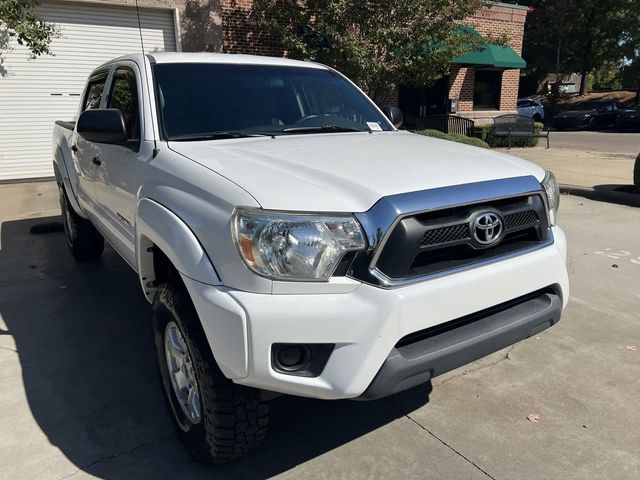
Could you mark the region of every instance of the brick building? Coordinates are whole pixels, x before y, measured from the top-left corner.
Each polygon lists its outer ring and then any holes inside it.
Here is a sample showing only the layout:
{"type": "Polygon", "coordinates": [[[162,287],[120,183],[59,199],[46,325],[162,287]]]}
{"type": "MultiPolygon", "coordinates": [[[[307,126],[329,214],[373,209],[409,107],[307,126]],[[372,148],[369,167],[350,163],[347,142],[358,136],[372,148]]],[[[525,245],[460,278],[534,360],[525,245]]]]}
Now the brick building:
{"type": "MultiPolygon", "coordinates": [[[[458,113],[470,118],[483,119],[508,112],[515,113],[519,82],[519,69],[527,65],[522,61],[518,68],[507,68],[499,66],[466,64],[454,60],[449,77],[449,98],[459,97],[458,113]],[[484,80],[493,81],[498,86],[495,107],[488,105],[474,106],[474,92],[478,97],[476,78],[479,73],[486,76],[484,80]],[[490,72],[493,72],[493,80],[490,72]]],[[[467,23],[471,25],[482,35],[507,35],[510,48],[519,56],[522,52],[524,29],[528,7],[499,3],[495,2],[490,8],[485,9],[468,19],[467,23]]]]}
{"type": "MultiPolygon", "coordinates": [[[[497,2],[489,2],[487,7],[465,20],[464,24],[470,26],[475,33],[484,36],[494,36],[505,35],[508,39],[508,48],[490,46],[482,52],[473,52],[453,60],[449,74],[434,85],[422,87],[400,85],[396,94],[385,100],[385,104],[399,105],[405,114],[406,125],[413,126],[417,116],[449,112],[453,101],[455,111],[459,115],[474,119],[478,123],[488,122],[494,116],[507,113],[515,113],[519,82],[519,71],[527,65],[521,57],[524,29],[528,7],[497,2]]],[[[258,35],[252,30],[246,16],[251,9],[252,0],[220,0],[222,34],[221,51],[232,53],[247,53],[273,55],[283,54],[269,40],[258,35]]]]}
{"type": "MultiPolygon", "coordinates": [[[[44,20],[59,25],[60,35],[50,45],[55,56],[43,56],[29,62],[27,50],[12,40],[0,63],[0,181],[51,176],[51,127],[57,118],[74,118],[86,77],[100,63],[123,54],[141,50],[141,36],[145,51],[201,51],[247,53],[278,56],[283,54],[265,35],[252,30],[248,17],[252,0],[138,0],[138,10],[135,0],[38,0],[39,14],[44,20]]],[[[456,102],[458,114],[484,121],[498,114],[515,110],[519,71],[524,62],[519,57],[527,8],[489,1],[488,7],[464,22],[480,34],[506,34],[510,40],[510,48],[491,46],[480,52],[472,52],[453,61],[449,75],[430,87],[401,86],[387,104],[397,103],[403,110],[408,126],[420,115],[447,112],[452,99],[456,102]]]]}

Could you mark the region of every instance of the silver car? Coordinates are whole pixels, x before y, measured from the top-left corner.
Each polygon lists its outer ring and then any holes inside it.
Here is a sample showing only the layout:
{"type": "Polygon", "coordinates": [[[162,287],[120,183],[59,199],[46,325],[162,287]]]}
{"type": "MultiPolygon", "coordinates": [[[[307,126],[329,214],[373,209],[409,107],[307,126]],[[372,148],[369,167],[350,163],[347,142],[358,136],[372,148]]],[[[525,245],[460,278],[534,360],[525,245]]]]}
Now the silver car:
{"type": "Polygon", "coordinates": [[[544,107],[540,100],[534,99],[517,99],[517,110],[519,115],[527,117],[532,119],[537,122],[542,122],[544,119],[544,107]]]}

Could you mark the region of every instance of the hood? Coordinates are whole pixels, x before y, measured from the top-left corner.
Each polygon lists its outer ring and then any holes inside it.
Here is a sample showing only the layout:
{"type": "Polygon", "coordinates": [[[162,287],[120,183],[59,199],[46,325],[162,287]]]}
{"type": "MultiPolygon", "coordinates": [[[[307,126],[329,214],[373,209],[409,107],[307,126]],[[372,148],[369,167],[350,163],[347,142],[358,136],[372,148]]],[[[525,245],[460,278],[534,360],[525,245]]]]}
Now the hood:
{"type": "Polygon", "coordinates": [[[526,161],[493,151],[405,132],[315,134],[192,142],[169,142],[169,147],[176,152],[193,160],[236,183],[252,195],[264,209],[335,212],[365,212],[383,196],[440,187],[496,179],[532,175],[541,180],[545,174],[541,168],[526,161]]]}

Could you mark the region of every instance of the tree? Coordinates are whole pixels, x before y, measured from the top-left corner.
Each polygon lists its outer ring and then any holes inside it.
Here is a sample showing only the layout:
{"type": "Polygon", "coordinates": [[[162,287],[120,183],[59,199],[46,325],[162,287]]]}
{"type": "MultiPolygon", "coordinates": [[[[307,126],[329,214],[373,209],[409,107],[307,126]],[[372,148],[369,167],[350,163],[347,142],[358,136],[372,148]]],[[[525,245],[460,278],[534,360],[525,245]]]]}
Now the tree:
{"type": "Polygon", "coordinates": [[[640,0],[533,0],[525,31],[524,48],[524,56],[532,66],[527,72],[540,78],[550,72],[562,73],[577,72],[582,73],[581,95],[585,94],[587,74],[608,64],[621,65],[624,57],[625,40],[630,30],[637,28],[640,9],[640,0]]]}
{"type": "Polygon", "coordinates": [[[50,47],[50,42],[58,35],[58,28],[54,25],[43,21],[38,16],[31,1],[19,0],[0,0],[0,59],[3,52],[8,48],[10,39],[15,38],[18,44],[25,46],[29,49],[31,58],[35,58],[43,54],[51,54],[50,47]]]}
{"type": "Polygon", "coordinates": [[[488,41],[504,43],[504,38],[483,39],[460,27],[461,22],[487,3],[483,0],[398,0],[391,2],[380,0],[255,0],[252,15],[255,22],[280,42],[290,57],[321,62],[337,69],[352,79],[376,101],[391,93],[400,78],[405,83],[428,84],[448,71],[450,60],[454,57],[479,48],[488,41]]]}
{"type": "Polygon", "coordinates": [[[608,89],[617,90],[622,87],[622,81],[621,83],[622,76],[620,67],[618,63],[607,62],[595,68],[587,77],[587,90],[604,88],[608,89]]]}
{"type": "Polygon", "coordinates": [[[536,0],[532,6],[527,18],[523,48],[523,57],[527,59],[527,69],[526,74],[540,80],[553,71],[556,75],[556,82],[560,81],[560,74],[565,72],[568,53],[574,49],[573,43],[574,38],[571,26],[574,15],[575,0],[536,0]]]}
{"type": "Polygon", "coordinates": [[[636,91],[636,106],[640,106],[640,1],[638,1],[638,7],[635,14],[631,16],[627,21],[627,26],[624,37],[622,41],[622,46],[624,57],[624,66],[622,69],[623,85],[628,86],[635,87],[636,91]]]}

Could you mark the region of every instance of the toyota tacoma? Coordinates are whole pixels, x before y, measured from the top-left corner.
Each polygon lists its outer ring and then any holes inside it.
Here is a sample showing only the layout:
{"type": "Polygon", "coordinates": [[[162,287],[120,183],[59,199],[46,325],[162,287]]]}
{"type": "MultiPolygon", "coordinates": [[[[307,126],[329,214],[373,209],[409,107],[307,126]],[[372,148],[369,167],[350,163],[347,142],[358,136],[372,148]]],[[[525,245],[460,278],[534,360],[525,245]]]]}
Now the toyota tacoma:
{"type": "Polygon", "coordinates": [[[75,122],[57,121],[54,130],[53,158],[67,243],[76,261],[97,261],[107,241],[137,273],[142,292],[149,301],[159,368],[170,408],[180,437],[199,457],[220,463],[246,453],[264,438],[268,421],[268,402],[276,393],[327,399],[377,399],[426,383],[430,379],[538,333],[556,323],[569,298],[565,236],[556,223],[560,192],[553,175],[533,164],[505,154],[400,131],[402,113],[396,108],[379,109],[356,85],[335,70],[319,64],[276,58],[221,54],[152,53],[127,55],[98,67],[89,75],[75,122]]]}

